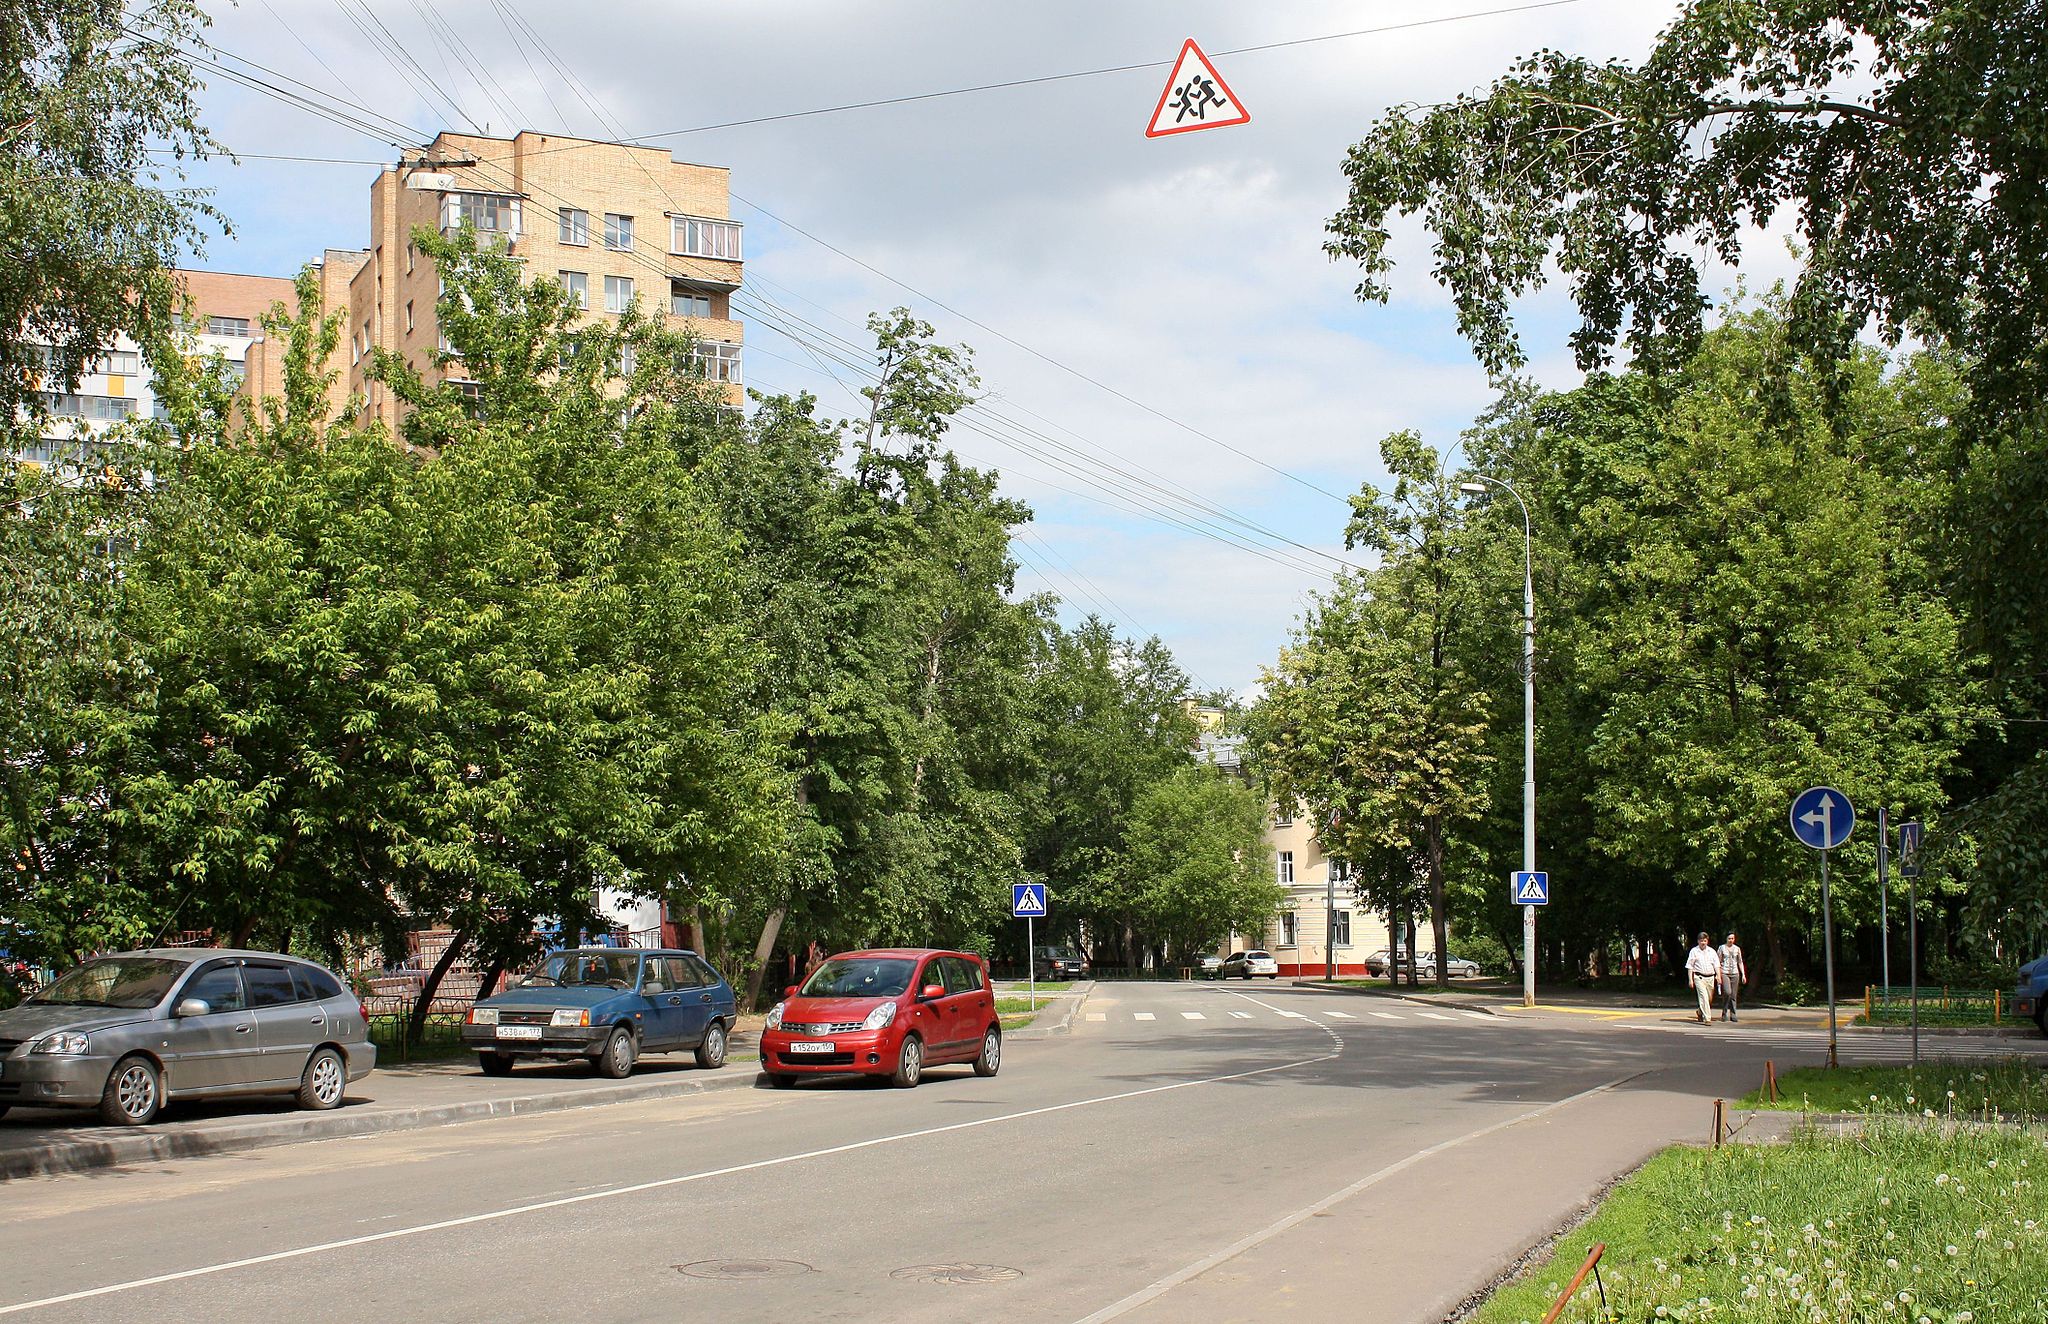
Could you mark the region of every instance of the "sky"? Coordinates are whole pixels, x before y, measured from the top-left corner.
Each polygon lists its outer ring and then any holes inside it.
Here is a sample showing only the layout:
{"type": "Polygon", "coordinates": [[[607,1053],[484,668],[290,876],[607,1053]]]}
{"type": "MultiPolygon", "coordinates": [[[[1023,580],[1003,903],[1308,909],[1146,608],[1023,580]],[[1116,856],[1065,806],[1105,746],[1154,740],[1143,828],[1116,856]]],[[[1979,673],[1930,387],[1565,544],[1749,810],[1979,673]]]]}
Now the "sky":
{"type": "MultiPolygon", "coordinates": [[[[1547,46],[1597,58],[1639,58],[1678,7],[1670,0],[1580,0],[1497,14],[1519,0],[1298,0],[1263,6],[1199,0],[1044,0],[1012,6],[935,0],[632,0],[546,7],[529,0],[208,0],[214,46],[420,129],[487,127],[659,142],[682,160],[728,166],[746,238],[746,384],[763,392],[813,391],[828,414],[864,413],[850,357],[868,313],[904,305],[974,352],[985,395],[948,437],[964,461],[995,469],[1036,515],[1014,540],[1020,592],[1055,592],[1069,621],[1095,611],[1132,636],[1160,636],[1203,689],[1249,690],[1346,553],[1344,497],[1381,478],[1377,441],[1405,428],[1446,449],[1494,397],[1461,338],[1418,226],[1396,231],[1394,295],[1385,306],[1355,300],[1356,267],[1324,255],[1324,223],[1344,202],[1343,153],[1393,106],[1439,101],[1484,86],[1515,58],[1547,46]],[[1151,140],[1143,134],[1183,40],[1206,49],[1251,122],[1151,140]],[[1121,72],[731,127],[731,121],[1131,64],[1121,72]],[[434,78],[402,69],[364,35],[381,24],[434,78]]],[[[234,225],[194,260],[209,269],[288,275],[321,250],[366,243],[369,184],[393,146],[218,79],[201,96],[204,121],[241,162],[202,161],[192,173],[234,225]]],[[[1531,375],[1554,388],[1577,383],[1563,342],[1571,311],[1556,290],[1523,308],[1531,375]]]]}

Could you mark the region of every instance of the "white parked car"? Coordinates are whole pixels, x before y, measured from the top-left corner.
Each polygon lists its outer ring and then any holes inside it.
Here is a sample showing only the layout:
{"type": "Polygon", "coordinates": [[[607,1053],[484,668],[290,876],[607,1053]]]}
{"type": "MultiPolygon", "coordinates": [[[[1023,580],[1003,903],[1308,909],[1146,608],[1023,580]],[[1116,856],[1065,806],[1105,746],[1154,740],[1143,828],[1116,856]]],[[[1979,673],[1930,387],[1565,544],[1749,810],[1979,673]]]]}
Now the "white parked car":
{"type": "MultiPolygon", "coordinates": [[[[1447,976],[1451,978],[1467,977],[1476,978],[1482,973],[1478,962],[1450,955],[1445,962],[1447,976]]],[[[1417,958],[1416,969],[1420,978],[1433,978],[1436,972],[1437,962],[1435,954],[1430,952],[1420,952],[1417,958]]]]}
{"type": "Polygon", "coordinates": [[[1278,964],[1271,954],[1261,949],[1234,953],[1223,961],[1217,974],[1221,978],[1238,977],[1248,980],[1256,976],[1261,976],[1277,980],[1279,973],[1278,964]]]}

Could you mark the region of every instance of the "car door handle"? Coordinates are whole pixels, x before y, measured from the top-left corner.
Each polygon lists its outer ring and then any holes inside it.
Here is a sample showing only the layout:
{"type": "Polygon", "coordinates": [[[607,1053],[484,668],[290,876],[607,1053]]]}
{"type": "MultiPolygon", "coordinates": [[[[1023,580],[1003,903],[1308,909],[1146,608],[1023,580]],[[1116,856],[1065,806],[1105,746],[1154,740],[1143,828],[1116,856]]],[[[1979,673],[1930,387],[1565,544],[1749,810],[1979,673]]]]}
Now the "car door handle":
{"type": "Polygon", "coordinates": [[[671,1005],[679,1005],[681,1000],[680,995],[673,995],[668,998],[668,1003],[671,1005]]]}
{"type": "Polygon", "coordinates": [[[325,1016],[314,1016],[309,1018],[309,1023],[315,1025],[323,1025],[325,1022],[325,1016]]]}
{"type": "Polygon", "coordinates": [[[247,1024],[242,1024],[235,1027],[235,1033],[243,1034],[250,1033],[254,1026],[247,1024]]]}
{"type": "Polygon", "coordinates": [[[712,995],[708,993],[700,994],[700,1002],[708,1003],[712,1001],[712,995]]]}

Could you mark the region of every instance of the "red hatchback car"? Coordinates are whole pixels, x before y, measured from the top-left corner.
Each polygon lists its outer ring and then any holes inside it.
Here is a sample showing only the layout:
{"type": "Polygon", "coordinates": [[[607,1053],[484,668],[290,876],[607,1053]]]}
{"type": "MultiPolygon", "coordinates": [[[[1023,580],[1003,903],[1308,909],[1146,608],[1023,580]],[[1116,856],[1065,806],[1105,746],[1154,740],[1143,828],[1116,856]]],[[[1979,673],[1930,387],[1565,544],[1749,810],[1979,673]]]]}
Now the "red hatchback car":
{"type": "Polygon", "coordinates": [[[977,1075],[995,1076],[1001,1063],[1001,1030],[987,973],[980,957],[961,952],[920,949],[886,949],[838,954],[820,964],[801,987],[793,986],[769,1012],[760,1047],[764,1077],[774,1086],[786,1089],[801,1076],[852,1073],[886,1076],[899,1088],[916,1087],[926,1066],[971,1062],[977,1075]]]}

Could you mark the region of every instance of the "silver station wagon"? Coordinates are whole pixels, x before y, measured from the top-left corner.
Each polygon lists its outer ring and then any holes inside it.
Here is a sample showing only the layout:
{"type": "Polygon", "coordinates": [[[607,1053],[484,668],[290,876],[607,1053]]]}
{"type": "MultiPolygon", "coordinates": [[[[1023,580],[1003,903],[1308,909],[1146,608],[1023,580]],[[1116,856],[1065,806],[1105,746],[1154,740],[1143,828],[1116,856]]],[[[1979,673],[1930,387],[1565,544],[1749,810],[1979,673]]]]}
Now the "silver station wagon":
{"type": "Polygon", "coordinates": [[[294,1094],[302,1107],[325,1110],[341,1104],[347,1085],[373,1070],[375,1058],[361,1004],[330,971],[309,962],[270,952],[181,948],[137,951],[96,958],[68,972],[18,1006],[0,1012],[0,1116],[11,1107],[93,1106],[111,1124],[143,1125],[169,1100],[249,1094],[294,1094]]]}

